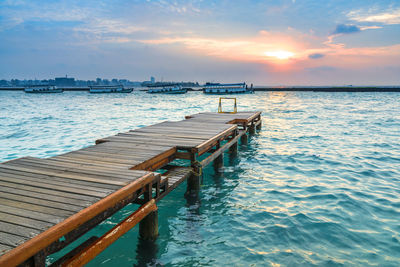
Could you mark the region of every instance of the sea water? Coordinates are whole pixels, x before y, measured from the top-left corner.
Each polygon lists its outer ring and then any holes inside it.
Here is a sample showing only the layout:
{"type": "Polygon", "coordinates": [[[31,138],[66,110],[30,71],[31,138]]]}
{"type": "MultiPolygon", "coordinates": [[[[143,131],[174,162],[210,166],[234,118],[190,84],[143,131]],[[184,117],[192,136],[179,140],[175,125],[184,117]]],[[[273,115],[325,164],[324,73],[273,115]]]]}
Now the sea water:
{"type": "MultiPolygon", "coordinates": [[[[186,185],[182,184],[159,203],[159,237],[154,243],[138,240],[138,227],[134,228],[96,257],[88,266],[300,266],[400,266],[400,93],[259,92],[249,95],[237,95],[239,111],[262,110],[263,125],[261,131],[251,137],[248,146],[240,145],[237,158],[225,156],[224,167],[216,171],[211,165],[205,169],[199,202],[189,202],[183,197],[186,185]]],[[[0,91],[0,160],[5,161],[24,156],[47,157],[93,145],[96,139],[167,120],[181,120],[187,115],[207,111],[217,111],[218,97],[191,91],[184,95],[152,95],[141,92],[126,94],[90,94],[86,92],[65,92],[61,94],[30,94],[0,91]]],[[[128,206],[83,237],[100,236],[133,211],[133,207],[128,206]]],[[[59,255],[55,254],[46,260],[51,264],[59,255]]],[[[227,110],[234,108],[230,102],[222,107],[227,110]]]]}

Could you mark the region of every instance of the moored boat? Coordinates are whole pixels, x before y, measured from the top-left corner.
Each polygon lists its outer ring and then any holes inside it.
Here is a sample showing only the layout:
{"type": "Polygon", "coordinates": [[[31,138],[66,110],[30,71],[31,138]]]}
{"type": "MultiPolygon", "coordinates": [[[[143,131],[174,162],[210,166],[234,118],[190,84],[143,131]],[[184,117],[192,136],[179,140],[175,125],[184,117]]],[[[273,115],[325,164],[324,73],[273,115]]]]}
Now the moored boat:
{"type": "Polygon", "coordinates": [[[62,93],[64,89],[58,88],[56,86],[44,85],[46,86],[40,85],[42,86],[32,86],[24,88],[24,91],[27,93],[62,93]]]}
{"type": "Polygon", "coordinates": [[[148,93],[154,94],[154,93],[173,94],[184,94],[187,92],[187,88],[183,88],[179,85],[175,84],[169,84],[167,85],[163,85],[149,86],[149,88],[147,92],[148,93]]]}
{"type": "Polygon", "coordinates": [[[121,85],[117,86],[108,86],[104,85],[106,86],[89,86],[89,92],[92,93],[130,93],[134,90],[131,88],[125,88],[121,85]]]}
{"type": "Polygon", "coordinates": [[[203,88],[203,93],[208,94],[228,94],[249,93],[254,93],[254,91],[252,87],[252,85],[250,89],[246,84],[247,83],[233,83],[229,84],[215,83],[206,83],[204,87],[203,88]]]}

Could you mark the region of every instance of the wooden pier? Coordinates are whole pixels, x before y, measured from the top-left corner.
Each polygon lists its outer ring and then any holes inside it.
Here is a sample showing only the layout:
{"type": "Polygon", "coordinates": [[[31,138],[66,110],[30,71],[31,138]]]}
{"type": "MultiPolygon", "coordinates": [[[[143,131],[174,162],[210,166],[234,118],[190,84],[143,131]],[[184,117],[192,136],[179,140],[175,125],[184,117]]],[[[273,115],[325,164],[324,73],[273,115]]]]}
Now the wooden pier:
{"type": "Polygon", "coordinates": [[[243,143],[247,143],[247,135],[253,133],[261,127],[261,112],[240,112],[235,114],[217,113],[201,113],[189,116],[178,122],[165,122],[100,139],[92,146],[46,159],[26,157],[0,163],[0,266],[45,266],[45,257],[62,249],[128,204],[133,203],[141,205],[138,209],[101,237],[91,237],[52,265],[57,266],[80,266],[87,263],[117,239],[138,223],[140,236],[145,239],[155,239],[158,234],[158,216],[156,203],[187,179],[186,197],[195,197],[199,194],[202,168],[214,161],[218,164],[222,164],[223,153],[228,149],[232,152],[236,152],[239,139],[243,143]],[[187,164],[181,167],[173,163],[177,159],[187,160],[187,164]]]}

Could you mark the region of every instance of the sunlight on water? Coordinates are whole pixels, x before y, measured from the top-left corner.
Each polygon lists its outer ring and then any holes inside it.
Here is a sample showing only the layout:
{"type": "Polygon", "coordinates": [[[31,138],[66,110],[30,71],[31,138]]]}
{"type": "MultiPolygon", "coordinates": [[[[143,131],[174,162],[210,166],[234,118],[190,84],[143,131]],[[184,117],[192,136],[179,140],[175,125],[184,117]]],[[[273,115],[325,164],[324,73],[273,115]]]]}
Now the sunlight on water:
{"type": "MultiPolygon", "coordinates": [[[[292,266],[296,265],[363,266],[398,266],[400,259],[400,95],[396,93],[322,93],[308,92],[286,93],[257,92],[253,95],[238,95],[238,110],[263,110],[263,130],[251,138],[248,146],[239,146],[238,158],[225,157],[225,164],[220,173],[215,173],[212,166],[205,168],[200,204],[188,205],[183,197],[185,185],[181,186],[159,203],[160,235],[156,243],[138,242],[138,228],[130,231],[91,262],[88,266],[142,266],[147,264],[173,266],[221,266],[229,264],[233,266],[292,266]]],[[[47,157],[92,145],[96,139],[167,120],[182,120],[186,114],[217,110],[218,97],[191,92],[183,96],[151,95],[140,92],[117,95],[93,95],[83,92],[48,95],[30,95],[19,92],[0,92],[0,159],[4,161],[24,156],[47,157]]],[[[129,206],[86,235],[102,234],[131,212],[129,206]]]]}

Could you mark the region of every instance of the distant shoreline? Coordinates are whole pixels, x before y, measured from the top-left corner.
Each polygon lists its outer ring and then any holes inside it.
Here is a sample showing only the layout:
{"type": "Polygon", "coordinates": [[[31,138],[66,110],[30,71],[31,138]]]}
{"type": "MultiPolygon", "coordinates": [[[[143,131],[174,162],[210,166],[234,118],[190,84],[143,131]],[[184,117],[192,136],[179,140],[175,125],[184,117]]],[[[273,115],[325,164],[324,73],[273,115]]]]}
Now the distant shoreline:
{"type": "MultiPolygon", "coordinates": [[[[278,87],[269,87],[255,86],[254,91],[286,92],[306,91],[313,92],[400,92],[400,86],[338,86],[308,86],[278,87]]],[[[89,87],[59,87],[66,91],[89,91],[89,87]]],[[[0,87],[0,91],[23,91],[25,87],[0,87]]],[[[187,91],[200,91],[203,87],[193,87],[187,91]]],[[[144,89],[141,87],[135,87],[134,90],[137,91],[141,91],[144,89]]]]}
{"type": "Polygon", "coordinates": [[[370,86],[372,87],[366,86],[354,86],[338,87],[334,86],[320,87],[315,87],[312,86],[308,87],[255,87],[254,90],[257,91],[302,91],[325,92],[400,92],[400,86],[370,86]]]}

